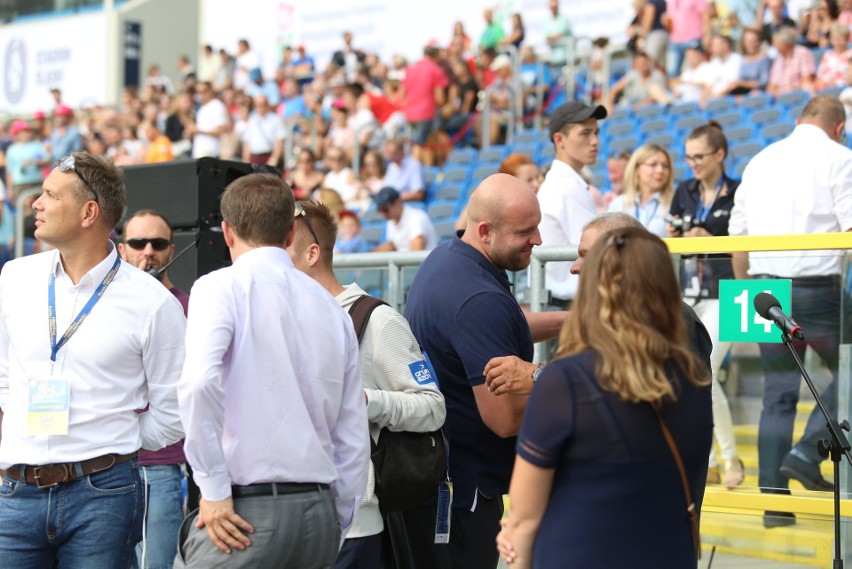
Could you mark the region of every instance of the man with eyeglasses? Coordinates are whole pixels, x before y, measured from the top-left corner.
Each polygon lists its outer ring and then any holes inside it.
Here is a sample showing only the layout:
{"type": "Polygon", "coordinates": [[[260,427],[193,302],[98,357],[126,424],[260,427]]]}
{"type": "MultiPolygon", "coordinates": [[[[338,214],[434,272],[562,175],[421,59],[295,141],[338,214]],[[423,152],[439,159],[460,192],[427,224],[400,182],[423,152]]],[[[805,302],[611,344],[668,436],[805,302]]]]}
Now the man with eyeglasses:
{"type": "Polygon", "coordinates": [[[185,318],[176,298],[149,276],[122,262],[109,237],[125,208],[126,194],[122,173],[109,158],[77,151],[62,159],[43,183],[43,194],[34,202],[36,237],[56,249],[7,262],[0,275],[0,407],[3,411],[3,437],[0,443],[0,468],[5,469],[0,490],[0,554],[4,566],[25,568],[65,566],[127,567],[140,536],[143,520],[143,486],[138,469],[138,449],[157,450],[181,440],[183,432],[178,412],[176,387],[184,357],[185,318]]]}
{"type": "MultiPolygon", "coordinates": [[[[183,469],[186,462],[182,440],[157,451],[140,451],[139,458],[143,479],[148,489],[145,499],[145,529],[142,541],[136,551],[137,564],[142,569],[149,567],[164,569],[172,566],[176,549],[180,525],[183,519],[182,482],[184,477],[183,469]]],[[[122,234],[122,242],[118,244],[118,250],[123,260],[155,277],[179,300],[185,314],[188,308],[189,298],[187,293],[174,285],[164,267],[172,260],[175,248],[170,224],[162,214],[153,209],[135,211],[125,222],[122,234]]]]}
{"type": "MultiPolygon", "coordinates": [[[[752,158],[743,173],[742,181],[735,194],[728,229],[731,236],[754,235],[820,234],[852,230],[852,152],[841,143],[846,117],[842,103],[832,96],[816,96],[807,103],[790,136],[770,145],[752,158]]],[[[806,339],[792,344],[803,359],[806,348],[810,346],[825,362],[833,377],[821,396],[829,410],[836,413],[840,334],[848,327],[847,302],[842,290],[843,251],[788,251],[779,253],[733,253],[733,272],[738,279],[790,279],[792,315],[805,331],[806,339]]],[[[835,486],[821,475],[820,464],[824,459],[818,452],[818,442],[829,437],[819,407],[810,412],[803,436],[793,445],[792,440],[801,380],[800,373],[785,344],[762,344],[760,348],[762,366],[766,376],[758,435],[760,490],[767,493],[789,494],[789,479],[796,479],[809,490],[831,491],[835,486]]],[[[795,515],[787,512],[767,511],[762,521],[767,528],[796,524],[795,515]]]]}
{"type": "Polygon", "coordinates": [[[351,524],[367,481],[370,448],[357,340],[350,318],[320,284],[295,268],[286,250],[295,237],[293,192],[277,175],[249,174],[232,182],[221,197],[222,231],[234,264],[199,278],[192,288],[186,339],[186,360],[179,388],[180,412],[187,432],[185,450],[201,493],[199,511],[185,521],[174,567],[298,567],[333,568],[343,536],[351,524]]]}

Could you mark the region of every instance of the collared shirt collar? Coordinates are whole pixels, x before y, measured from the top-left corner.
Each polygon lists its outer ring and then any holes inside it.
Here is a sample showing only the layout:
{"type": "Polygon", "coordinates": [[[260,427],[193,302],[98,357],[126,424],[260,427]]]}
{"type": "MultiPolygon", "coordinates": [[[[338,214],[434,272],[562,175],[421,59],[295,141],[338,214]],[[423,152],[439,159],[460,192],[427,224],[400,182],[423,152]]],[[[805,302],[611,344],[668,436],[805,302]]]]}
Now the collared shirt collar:
{"type": "Polygon", "coordinates": [[[498,281],[507,291],[511,291],[511,283],[505,270],[499,269],[485,257],[482,253],[472,246],[460,239],[464,232],[463,230],[458,230],[456,236],[448,245],[450,249],[472,260],[478,264],[484,269],[495,277],[498,281]]]}
{"type": "MultiPolygon", "coordinates": [[[[86,273],[75,286],[80,286],[88,282],[90,282],[96,285],[103,281],[115,262],[117,252],[114,243],[110,240],[108,242],[109,252],[105,258],[86,273]]],[[[70,279],[62,266],[60,254],[57,249],[54,254],[53,267],[53,273],[58,278],[64,275],[70,279]]]]}
{"type": "Polygon", "coordinates": [[[277,262],[282,262],[292,267],[294,266],[290,257],[286,250],[280,247],[272,246],[258,246],[242,253],[233,264],[235,265],[250,262],[262,262],[266,260],[277,262]]]}
{"type": "Polygon", "coordinates": [[[575,178],[575,181],[580,183],[588,189],[588,184],[582,176],[571,166],[569,164],[558,159],[555,158],[548,173],[553,172],[560,176],[570,176],[575,178]]]}

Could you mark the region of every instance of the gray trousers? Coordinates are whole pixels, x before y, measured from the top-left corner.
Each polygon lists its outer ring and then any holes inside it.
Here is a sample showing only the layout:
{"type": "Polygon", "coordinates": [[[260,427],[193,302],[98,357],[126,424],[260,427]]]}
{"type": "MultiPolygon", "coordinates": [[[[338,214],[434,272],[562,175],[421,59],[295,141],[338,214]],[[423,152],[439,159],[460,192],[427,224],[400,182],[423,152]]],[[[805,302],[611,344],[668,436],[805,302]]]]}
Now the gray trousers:
{"type": "Polygon", "coordinates": [[[340,528],[333,498],[330,491],[326,489],[306,493],[283,495],[238,498],[234,500],[236,512],[254,527],[254,533],[249,535],[252,544],[244,550],[233,550],[230,555],[221,552],[208,537],[206,527],[199,529],[195,527],[198,515],[196,510],[183,521],[174,569],[193,568],[213,569],[218,568],[243,568],[330,569],[334,567],[340,544],[340,528]]]}

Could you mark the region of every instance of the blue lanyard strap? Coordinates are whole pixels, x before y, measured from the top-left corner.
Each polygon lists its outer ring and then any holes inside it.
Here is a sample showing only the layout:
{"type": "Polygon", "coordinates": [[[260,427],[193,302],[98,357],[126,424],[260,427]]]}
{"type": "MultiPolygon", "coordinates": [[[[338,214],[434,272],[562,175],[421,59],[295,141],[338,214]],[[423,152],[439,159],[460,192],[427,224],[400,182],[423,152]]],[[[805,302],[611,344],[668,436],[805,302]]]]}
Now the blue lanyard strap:
{"type": "Polygon", "coordinates": [[[650,223],[654,218],[659,207],[659,197],[660,196],[656,195],[651,198],[653,200],[656,198],[653,209],[644,221],[642,218],[640,212],[640,199],[637,197],[635,204],[635,218],[641,222],[646,229],[650,223]]]}
{"type": "Polygon", "coordinates": [[[713,201],[705,207],[703,197],[703,191],[700,197],[695,217],[700,222],[705,222],[725,182],[725,178],[722,174],[718,182],[714,192],[713,201]]]}
{"type": "Polygon", "coordinates": [[[49,327],[51,342],[51,362],[55,362],[58,351],[66,344],[80,326],[104,293],[114,278],[121,264],[121,258],[117,255],[115,262],[98,287],[57,343],[56,338],[56,330],[55,272],[51,271],[48,281],[48,305],[49,327]]]}

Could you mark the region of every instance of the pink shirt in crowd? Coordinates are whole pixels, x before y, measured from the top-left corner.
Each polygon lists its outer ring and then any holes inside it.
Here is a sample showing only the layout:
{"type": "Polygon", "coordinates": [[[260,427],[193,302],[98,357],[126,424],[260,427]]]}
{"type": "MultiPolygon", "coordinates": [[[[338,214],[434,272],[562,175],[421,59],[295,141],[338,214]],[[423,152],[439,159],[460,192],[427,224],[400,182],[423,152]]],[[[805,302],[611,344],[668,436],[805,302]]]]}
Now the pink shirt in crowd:
{"type": "Polygon", "coordinates": [[[704,30],[704,21],[703,16],[708,7],[706,0],[667,0],[667,13],[672,23],[672,29],[670,33],[670,41],[673,43],[682,43],[698,39],[702,37],[704,30]]]}
{"type": "Polygon", "coordinates": [[[434,95],[436,87],[447,88],[448,80],[444,72],[439,65],[427,57],[425,57],[408,68],[403,83],[406,95],[406,101],[404,107],[404,114],[407,121],[412,122],[428,121],[434,119],[437,113],[437,106],[434,95]]]}
{"type": "Polygon", "coordinates": [[[802,88],[802,82],[815,74],[815,62],[810,50],[802,46],[796,45],[788,58],[780,56],[776,58],[771,69],[769,83],[775,85],[779,94],[802,88]]]}

